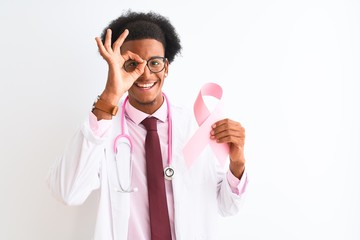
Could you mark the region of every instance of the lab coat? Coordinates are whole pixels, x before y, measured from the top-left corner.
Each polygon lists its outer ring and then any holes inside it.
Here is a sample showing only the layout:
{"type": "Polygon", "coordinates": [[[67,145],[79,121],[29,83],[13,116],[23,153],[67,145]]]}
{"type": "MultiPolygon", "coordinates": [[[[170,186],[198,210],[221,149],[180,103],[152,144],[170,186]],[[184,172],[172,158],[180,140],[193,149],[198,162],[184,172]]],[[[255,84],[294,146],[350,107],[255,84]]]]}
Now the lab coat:
{"type": "MultiPolygon", "coordinates": [[[[93,191],[100,188],[100,196],[93,240],[127,240],[128,224],[130,213],[130,195],[135,193],[119,193],[113,189],[119,188],[116,170],[113,147],[114,139],[120,132],[120,113],[112,119],[113,123],[108,135],[99,137],[94,134],[87,119],[70,141],[61,157],[56,161],[50,169],[48,179],[49,188],[55,197],[67,205],[81,205],[93,191]]],[[[181,108],[175,106],[171,106],[173,133],[172,143],[173,161],[172,165],[175,171],[175,175],[172,181],[174,198],[175,232],[177,240],[216,240],[216,220],[219,215],[227,216],[236,214],[242,205],[244,194],[238,195],[232,193],[226,177],[227,166],[221,167],[208,146],[190,168],[186,166],[182,152],[184,146],[194,132],[194,118],[188,112],[181,108]]],[[[119,172],[123,186],[129,184],[129,176],[130,152],[126,147],[121,150],[121,165],[119,172]]],[[[125,123],[125,133],[128,131],[125,123]]]]}

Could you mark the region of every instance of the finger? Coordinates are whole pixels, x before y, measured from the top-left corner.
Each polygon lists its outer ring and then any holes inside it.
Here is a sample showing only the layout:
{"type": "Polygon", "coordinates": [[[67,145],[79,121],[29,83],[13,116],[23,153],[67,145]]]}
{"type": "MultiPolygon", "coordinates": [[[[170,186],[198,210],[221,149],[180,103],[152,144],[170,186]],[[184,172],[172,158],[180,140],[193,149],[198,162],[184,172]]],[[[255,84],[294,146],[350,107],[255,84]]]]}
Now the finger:
{"type": "Polygon", "coordinates": [[[228,142],[235,141],[235,143],[238,139],[245,139],[245,129],[237,122],[231,121],[230,124],[226,123],[224,123],[213,128],[210,132],[210,138],[221,142],[228,142]],[[232,136],[233,137],[235,138],[233,140],[232,136]]]}
{"type": "Polygon", "coordinates": [[[214,131],[216,133],[230,129],[230,130],[241,131],[243,130],[243,128],[239,122],[236,122],[232,120],[228,119],[224,119],[222,120],[221,120],[212,125],[212,131],[214,131]]]}
{"type": "Polygon", "coordinates": [[[222,135],[226,134],[230,134],[234,135],[239,136],[245,135],[245,128],[244,128],[239,125],[221,125],[217,127],[212,129],[211,131],[211,135],[215,135],[222,134],[222,135]]]}
{"type": "Polygon", "coordinates": [[[120,48],[124,42],[129,33],[129,31],[130,30],[126,29],[124,31],[118,38],[114,43],[113,46],[113,50],[116,51],[120,50],[120,48]]]}
{"type": "Polygon", "coordinates": [[[227,118],[220,120],[216,122],[212,125],[213,128],[226,124],[238,124],[242,125],[241,124],[237,122],[227,118]]]}
{"type": "Polygon", "coordinates": [[[137,54],[134,53],[130,51],[126,51],[125,54],[122,55],[123,60],[124,58],[124,62],[125,62],[130,59],[136,61],[138,64],[134,71],[128,73],[135,79],[136,79],[141,75],[142,75],[146,66],[147,61],[143,59],[137,54]]]}
{"type": "Polygon", "coordinates": [[[136,68],[132,73],[131,71],[131,75],[136,79],[140,77],[144,72],[146,65],[147,61],[143,60],[143,62],[140,62],[136,68]]]}
{"type": "Polygon", "coordinates": [[[101,56],[106,59],[108,58],[108,54],[100,38],[98,37],[95,38],[98,48],[99,51],[101,56]]]}
{"type": "Polygon", "coordinates": [[[238,137],[234,136],[227,136],[223,137],[216,139],[216,142],[219,143],[226,143],[233,144],[233,145],[238,147],[242,147],[244,146],[244,142],[245,142],[243,138],[238,137]]]}
{"type": "Polygon", "coordinates": [[[231,144],[237,147],[243,148],[245,141],[245,136],[241,135],[241,136],[234,134],[226,134],[220,133],[220,134],[213,136],[210,137],[218,143],[226,143],[231,144]]]}
{"type": "Polygon", "coordinates": [[[211,131],[211,138],[214,139],[220,139],[225,137],[232,136],[240,138],[244,138],[245,136],[245,134],[243,130],[241,129],[235,129],[237,130],[232,129],[228,129],[219,132],[211,131]]]}
{"type": "Polygon", "coordinates": [[[112,33],[111,29],[107,29],[105,39],[104,46],[107,52],[111,53],[112,52],[111,43],[111,37],[112,33]]]}
{"type": "Polygon", "coordinates": [[[141,73],[142,75],[146,66],[147,62],[146,60],[142,60],[144,61],[140,63],[139,64],[135,70],[136,73],[139,74],[140,77],[141,73]]]}
{"type": "Polygon", "coordinates": [[[126,61],[130,59],[135,61],[139,63],[139,64],[143,62],[144,61],[139,55],[134,53],[130,51],[126,51],[125,54],[122,55],[122,56],[124,59],[126,61]]]}

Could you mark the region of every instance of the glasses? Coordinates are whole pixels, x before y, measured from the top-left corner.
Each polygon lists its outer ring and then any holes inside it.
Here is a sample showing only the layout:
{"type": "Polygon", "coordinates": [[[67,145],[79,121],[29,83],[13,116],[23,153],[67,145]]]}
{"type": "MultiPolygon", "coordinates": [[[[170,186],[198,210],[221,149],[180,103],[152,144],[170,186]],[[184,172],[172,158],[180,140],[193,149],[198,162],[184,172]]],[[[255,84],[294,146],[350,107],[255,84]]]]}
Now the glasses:
{"type": "MultiPolygon", "coordinates": [[[[147,61],[147,66],[152,73],[156,73],[160,72],[165,68],[165,64],[167,59],[165,57],[155,56],[153,57],[152,57],[148,60],[147,61]]],[[[130,59],[124,63],[124,66],[123,66],[126,72],[131,72],[135,70],[139,63],[134,60],[130,59]]]]}

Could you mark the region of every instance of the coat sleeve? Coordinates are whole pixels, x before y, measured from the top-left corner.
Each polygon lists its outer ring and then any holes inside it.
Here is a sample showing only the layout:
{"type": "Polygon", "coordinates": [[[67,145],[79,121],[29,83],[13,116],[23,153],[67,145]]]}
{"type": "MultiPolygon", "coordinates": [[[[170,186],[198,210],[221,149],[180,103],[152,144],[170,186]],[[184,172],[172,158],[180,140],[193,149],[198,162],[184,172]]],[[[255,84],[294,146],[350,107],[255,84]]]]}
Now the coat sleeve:
{"type": "Polygon", "coordinates": [[[238,187],[239,191],[236,193],[233,192],[227,179],[226,174],[219,166],[217,174],[218,176],[217,194],[218,206],[220,215],[225,216],[231,216],[237,214],[241,208],[243,204],[245,196],[246,188],[248,183],[248,179],[246,169],[243,174],[238,187]]]}
{"type": "Polygon", "coordinates": [[[106,135],[101,137],[97,136],[90,127],[89,121],[85,121],[84,123],[70,140],[61,156],[56,160],[50,168],[47,178],[47,183],[51,192],[55,198],[67,205],[79,205],[84,202],[93,190],[99,188],[100,184],[100,173],[101,163],[105,156],[105,141],[108,137],[106,135]]]}

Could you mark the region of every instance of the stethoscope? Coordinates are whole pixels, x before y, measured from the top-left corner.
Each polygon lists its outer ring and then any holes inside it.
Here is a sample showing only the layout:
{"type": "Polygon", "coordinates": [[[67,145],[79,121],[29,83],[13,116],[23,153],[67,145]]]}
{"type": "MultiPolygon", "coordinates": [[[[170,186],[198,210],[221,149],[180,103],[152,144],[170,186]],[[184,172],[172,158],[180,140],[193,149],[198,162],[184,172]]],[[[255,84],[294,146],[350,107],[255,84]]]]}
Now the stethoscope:
{"type": "MultiPolygon", "coordinates": [[[[115,155],[115,162],[117,175],[117,179],[120,189],[116,188],[115,191],[123,193],[130,193],[139,191],[137,187],[131,187],[132,167],[132,156],[131,158],[133,148],[133,144],[130,135],[125,132],[125,107],[128,101],[128,95],[124,101],[121,108],[120,126],[121,130],[119,135],[115,138],[113,148],[115,155]],[[130,148],[130,153],[129,176],[129,182],[128,187],[124,187],[121,183],[118,164],[119,166],[118,151],[117,145],[121,138],[128,141],[121,141],[128,143],[130,148]]],[[[164,178],[167,180],[172,180],[175,172],[171,164],[172,164],[172,121],[170,108],[170,104],[166,95],[163,92],[163,95],[166,101],[167,107],[168,129],[168,165],[164,169],[164,178]]]]}

